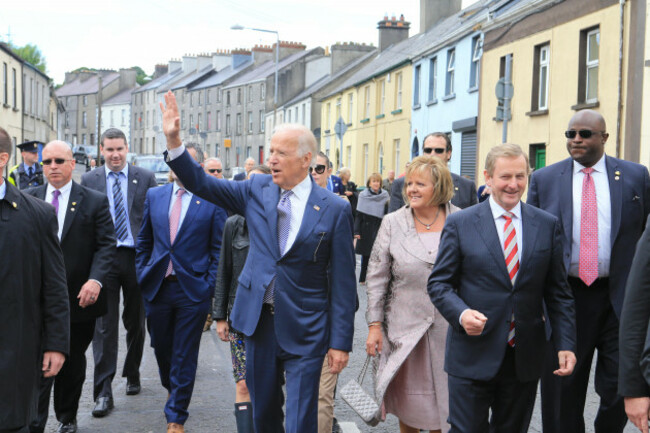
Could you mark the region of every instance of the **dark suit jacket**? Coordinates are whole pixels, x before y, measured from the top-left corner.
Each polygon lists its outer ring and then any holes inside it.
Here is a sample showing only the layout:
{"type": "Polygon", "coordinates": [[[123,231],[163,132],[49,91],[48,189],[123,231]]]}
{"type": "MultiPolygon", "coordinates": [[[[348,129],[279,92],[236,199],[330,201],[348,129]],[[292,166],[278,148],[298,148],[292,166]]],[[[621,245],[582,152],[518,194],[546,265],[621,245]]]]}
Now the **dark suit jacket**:
{"type": "MultiPolygon", "coordinates": [[[[647,168],[642,165],[606,156],[607,174],[609,181],[611,208],[611,233],[610,298],[616,315],[620,318],[625,292],[625,287],[634,253],[634,248],[645,227],[647,216],[650,211],[650,179],[647,168]]],[[[564,235],[564,264],[568,270],[570,262],[573,231],[573,195],[572,191],[573,163],[571,157],[550,166],[535,171],[531,178],[527,202],[552,214],[560,219],[564,235]]]]}
{"type": "MultiPolygon", "coordinates": [[[[450,173],[454,184],[454,195],[451,201],[457,208],[464,209],[478,203],[476,188],[474,182],[454,173],[450,173]]],[[[402,193],[404,186],[405,176],[395,179],[395,180],[392,186],[389,207],[389,213],[401,208],[405,204],[402,193]]]]}
{"type": "MultiPolygon", "coordinates": [[[[107,310],[105,291],[105,284],[114,262],[116,250],[116,242],[114,228],[109,209],[107,196],[82,186],[73,181],[68,202],[60,244],[63,252],[65,266],[71,317],[71,322],[79,322],[92,320],[105,314],[107,310]],[[102,289],[95,303],[82,309],[77,298],[82,286],[90,279],[98,280],[102,285],[102,289]]],[[[47,184],[26,191],[31,195],[44,201],[47,188],[47,184]]]]}
{"type": "Polygon", "coordinates": [[[506,268],[502,245],[499,240],[489,201],[448,216],[443,230],[435,266],[428,281],[428,291],[433,303],[449,323],[445,362],[445,370],[451,375],[476,380],[490,380],[498,373],[506,351],[511,313],[515,315],[515,342],[516,376],[521,381],[539,380],[543,367],[545,342],[545,332],[543,318],[543,303],[546,303],[557,349],[576,351],[576,336],[574,300],[566,279],[566,272],[562,258],[561,226],[557,218],[545,212],[522,203],[522,230],[523,254],[520,258],[521,265],[513,288],[506,268]],[[481,336],[468,336],[459,322],[460,315],[467,308],[478,310],[488,318],[481,336]]]}
{"type": "Polygon", "coordinates": [[[63,258],[57,236],[58,226],[53,207],[22,192],[5,180],[7,189],[4,199],[0,201],[0,283],[0,429],[12,429],[28,425],[36,415],[41,368],[42,353],[46,351],[56,351],[67,354],[69,346],[69,323],[70,319],[63,258]]]}
{"type": "Polygon", "coordinates": [[[340,195],[344,194],[345,190],[345,188],[341,181],[339,177],[334,175],[330,175],[330,180],[331,178],[333,188],[332,192],[336,194],[340,195]]]}
{"type": "Polygon", "coordinates": [[[625,397],[650,397],[650,350],[648,328],[650,316],[650,221],[647,222],[646,228],[638,243],[627,282],[619,329],[619,394],[625,397]]]}
{"type": "Polygon", "coordinates": [[[321,356],[330,348],[349,352],[352,348],[356,295],[355,262],[352,241],[352,217],[349,203],[313,183],[296,241],[284,255],[280,254],[277,236],[277,206],[280,196],[280,188],[274,184],[270,175],[257,175],[247,181],[231,182],[206,175],[198,164],[186,153],[168,163],[185,186],[199,196],[245,217],[249,231],[250,243],[248,258],[240,276],[235,303],[230,317],[233,327],[249,337],[255,332],[260,318],[265,290],[275,275],[275,332],[278,344],[289,353],[300,356],[321,356]]]}
{"type": "MultiPolygon", "coordinates": [[[[129,221],[132,235],[135,243],[141,225],[144,208],[144,204],[146,193],[149,188],[157,186],[154,173],[149,170],[137,166],[129,165],[128,172],[128,187],[127,196],[129,221]]],[[[82,175],[81,181],[81,185],[105,194],[107,194],[106,185],[106,169],[104,165],[82,175]]],[[[113,194],[110,190],[108,193],[113,194]]]]}
{"type": "Polygon", "coordinates": [[[239,172],[241,173],[237,173],[233,178],[233,180],[237,181],[241,181],[246,179],[247,175],[247,173],[245,172],[239,172]]]}
{"type": "Polygon", "coordinates": [[[212,297],[215,284],[220,251],[223,226],[226,219],[226,211],[194,195],[172,246],[170,242],[169,208],[172,197],[173,183],[148,190],[142,224],[137,238],[136,247],[136,273],[143,297],[152,303],[161,286],[171,258],[174,271],[184,292],[194,302],[204,301],[212,297]]]}

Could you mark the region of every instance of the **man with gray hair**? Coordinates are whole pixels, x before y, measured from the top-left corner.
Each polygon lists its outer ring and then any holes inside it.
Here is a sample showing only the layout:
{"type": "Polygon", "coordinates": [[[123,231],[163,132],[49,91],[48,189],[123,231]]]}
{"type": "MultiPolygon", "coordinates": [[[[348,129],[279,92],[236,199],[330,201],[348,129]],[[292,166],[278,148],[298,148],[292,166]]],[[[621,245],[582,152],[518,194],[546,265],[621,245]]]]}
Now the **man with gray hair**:
{"type": "Polygon", "coordinates": [[[255,165],[255,161],[252,157],[248,157],[245,162],[245,172],[239,173],[234,176],[233,180],[241,181],[239,180],[245,180],[252,169],[255,165]]]}
{"type": "Polygon", "coordinates": [[[519,201],[527,186],[529,168],[527,156],[518,145],[504,144],[492,148],[486,158],[485,180],[493,190],[489,200],[448,216],[442,233],[435,266],[428,280],[428,291],[432,302],[449,323],[444,369],[448,373],[450,433],[468,433],[489,430],[499,432],[516,432],[527,431],[534,405],[538,381],[544,367],[545,334],[544,319],[551,323],[559,366],[553,373],[558,376],[570,376],[575,365],[576,337],[574,300],[568,285],[563,260],[561,223],[553,215],[519,201]],[[547,312],[543,318],[544,304],[547,312]]]}
{"type": "Polygon", "coordinates": [[[185,151],[179,137],[179,114],[175,96],[169,91],[161,108],[163,115],[163,130],[167,139],[166,159],[182,183],[199,196],[246,217],[250,235],[250,246],[248,258],[240,276],[236,300],[231,314],[232,326],[246,335],[247,381],[253,405],[254,430],[259,432],[317,433],[317,406],[320,375],[324,357],[327,353],[331,373],[339,373],[347,364],[353,341],[356,289],[352,235],[352,216],[349,204],[316,186],[309,175],[309,167],[317,149],[315,137],[307,127],[295,124],[279,125],[274,131],[270,142],[269,164],[272,175],[256,175],[247,181],[231,182],[207,176],[185,151]],[[286,421],[283,413],[285,373],[286,377],[286,421]]]}
{"type": "Polygon", "coordinates": [[[223,179],[223,169],[222,162],[219,158],[215,157],[211,157],[206,160],[204,164],[204,168],[207,173],[214,177],[219,179],[223,179]]]}

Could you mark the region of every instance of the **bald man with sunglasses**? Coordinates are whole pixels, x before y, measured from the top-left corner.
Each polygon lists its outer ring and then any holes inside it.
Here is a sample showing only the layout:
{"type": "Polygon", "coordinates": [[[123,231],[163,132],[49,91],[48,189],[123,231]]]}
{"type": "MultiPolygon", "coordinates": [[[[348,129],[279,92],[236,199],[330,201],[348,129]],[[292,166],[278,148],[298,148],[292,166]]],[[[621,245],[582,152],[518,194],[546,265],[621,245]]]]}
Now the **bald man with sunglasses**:
{"type": "MultiPolygon", "coordinates": [[[[577,319],[577,363],[573,375],[565,378],[554,377],[552,371],[557,368],[557,361],[548,356],[548,364],[542,379],[542,413],[544,433],[581,433],[585,432],[584,405],[594,351],[598,352],[595,380],[596,390],[600,397],[600,406],[594,423],[595,433],[622,433],[627,421],[623,397],[637,397],[634,384],[618,383],[619,357],[619,324],[627,280],[637,242],[643,232],[650,209],[650,178],[646,167],[605,155],[605,146],[609,136],[604,118],[594,110],[581,110],[572,117],[565,134],[569,158],[536,171],[531,178],[527,202],[551,213],[561,219],[564,235],[564,259],[569,275],[568,280],[574,294],[577,319]]],[[[638,362],[634,367],[640,377],[638,362]]]]}

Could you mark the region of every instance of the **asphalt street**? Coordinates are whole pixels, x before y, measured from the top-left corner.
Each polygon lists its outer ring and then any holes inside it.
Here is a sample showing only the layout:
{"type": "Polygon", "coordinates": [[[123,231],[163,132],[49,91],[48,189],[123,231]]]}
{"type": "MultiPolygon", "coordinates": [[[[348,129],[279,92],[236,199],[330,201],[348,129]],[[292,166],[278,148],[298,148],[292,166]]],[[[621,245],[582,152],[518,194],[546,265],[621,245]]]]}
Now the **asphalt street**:
{"type": "MultiPolygon", "coordinates": [[[[93,364],[92,349],[87,352],[88,363],[87,374],[78,414],[79,433],[94,432],[157,433],[166,431],[166,423],[163,412],[163,406],[167,396],[166,390],[160,385],[155,357],[147,339],[141,370],[142,392],[135,396],[125,396],[126,378],[116,377],[113,383],[115,408],[106,418],[93,418],[91,412],[94,405],[92,398],[92,384],[93,364]]],[[[234,382],[232,376],[229,345],[218,340],[214,327],[208,332],[203,333],[195,389],[189,412],[190,416],[185,426],[188,432],[236,432],[234,409],[234,382]]],[[[351,355],[349,367],[344,370],[339,379],[340,387],[358,374],[365,359],[365,342],[367,331],[364,315],[366,306],[365,287],[358,286],[360,307],[355,319],[354,351],[351,355]]],[[[400,431],[396,418],[390,415],[386,421],[375,427],[369,427],[343,402],[337,393],[335,413],[345,432],[392,433],[400,431]]],[[[592,383],[589,388],[585,413],[587,432],[593,432],[593,421],[597,407],[597,398],[592,383]]],[[[541,419],[538,399],[529,432],[541,432],[541,419]]],[[[121,326],[118,375],[121,370],[125,348],[124,330],[121,326]]],[[[54,433],[58,425],[51,408],[46,432],[54,433]]],[[[629,422],[624,433],[631,433],[637,431],[629,422]]],[[[74,174],[77,181],[83,170],[79,164],[74,174]]],[[[372,386],[370,373],[363,385],[372,386]]]]}

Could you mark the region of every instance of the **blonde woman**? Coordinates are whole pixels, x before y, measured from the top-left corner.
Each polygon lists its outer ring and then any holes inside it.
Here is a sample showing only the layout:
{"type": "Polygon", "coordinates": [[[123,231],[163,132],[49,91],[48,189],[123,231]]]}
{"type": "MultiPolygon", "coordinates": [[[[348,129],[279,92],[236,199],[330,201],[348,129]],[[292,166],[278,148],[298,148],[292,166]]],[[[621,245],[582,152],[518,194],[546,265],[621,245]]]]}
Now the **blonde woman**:
{"type": "Polygon", "coordinates": [[[368,355],[379,356],[376,382],[376,395],[382,408],[377,418],[384,420],[387,413],[393,413],[399,420],[401,433],[418,433],[421,429],[433,432],[447,432],[448,399],[447,376],[443,369],[446,336],[448,324],[430,301],[426,286],[437,255],[441,232],[447,216],[459,209],[449,203],[454,192],[453,181],[445,164],[435,157],[421,156],[413,160],[407,169],[404,190],[405,200],[408,205],[384,217],[371,254],[367,277],[368,306],[366,316],[369,328],[366,348],[368,355]]]}

